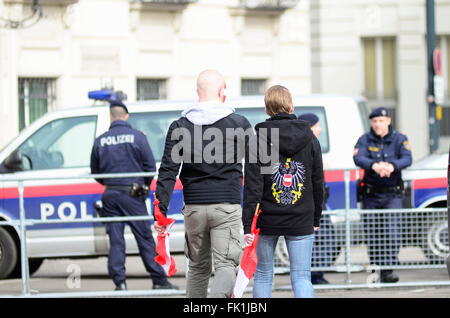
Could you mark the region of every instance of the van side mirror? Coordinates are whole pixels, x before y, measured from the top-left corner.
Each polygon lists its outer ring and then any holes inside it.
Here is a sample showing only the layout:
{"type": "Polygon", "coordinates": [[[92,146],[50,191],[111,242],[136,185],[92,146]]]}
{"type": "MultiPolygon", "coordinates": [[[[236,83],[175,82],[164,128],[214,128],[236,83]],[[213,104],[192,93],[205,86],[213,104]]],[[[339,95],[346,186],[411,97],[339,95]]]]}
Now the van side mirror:
{"type": "Polygon", "coordinates": [[[7,169],[13,172],[26,170],[30,170],[32,166],[32,165],[31,161],[29,157],[25,155],[24,156],[20,150],[21,149],[16,149],[6,158],[3,164],[7,169]]]}

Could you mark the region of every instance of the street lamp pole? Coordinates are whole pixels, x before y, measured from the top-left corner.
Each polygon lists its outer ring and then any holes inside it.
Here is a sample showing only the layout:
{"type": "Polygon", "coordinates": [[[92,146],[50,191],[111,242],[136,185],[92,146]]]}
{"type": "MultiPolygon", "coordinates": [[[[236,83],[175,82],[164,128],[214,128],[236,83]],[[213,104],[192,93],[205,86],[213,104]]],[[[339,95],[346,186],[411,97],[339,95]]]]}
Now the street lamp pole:
{"type": "Polygon", "coordinates": [[[428,104],[429,146],[430,153],[435,152],[439,146],[439,123],[436,116],[436,110],[437,106],[435,101],[434,84],[434,79],[435,73],[433,59],[434,52],[436,45],[435,22],[435,0],[426,0],[427,45],[427,61],[428,79],[427,100],[428,104]]]}

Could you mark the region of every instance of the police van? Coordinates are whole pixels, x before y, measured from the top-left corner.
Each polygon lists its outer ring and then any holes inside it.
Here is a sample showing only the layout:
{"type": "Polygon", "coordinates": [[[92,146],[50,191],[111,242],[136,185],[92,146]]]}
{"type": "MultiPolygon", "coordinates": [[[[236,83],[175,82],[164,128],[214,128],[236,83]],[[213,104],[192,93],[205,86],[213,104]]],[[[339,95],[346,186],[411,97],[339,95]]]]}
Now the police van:
{"type": "MultiPolygon", "coordinates": [[[[88,222],[82,223],[43,224],[27,227],[27,242],[30,273],[35,272],[46,258],[66,258],[107,256],[109,247],[104,225],[88,221],[98,217],[94,205],[100,198],[104,188],[93,179],[75,178],[90,173],[90,154],[94,139],[109,128],[109,106],[103,105],[62,110],[46,114],[24,130],[0,152],[0,221],[19,220],[19,195],[17,182],[3,180],[14,176],[34,179],[25,183],[24,204],[27,219],[48,220],[73,220],[82,219],[88,222]]],[[[361,135],[369,129],[365,99],[361,97],[326,95],[294,97],[295,114],[314,112],[320,119],[322,130],[320,138],[325,169],[341,169],[354,167],[352,156],[354,144],[361,135]]],[[[146,101],[135,103],[126,103],[130,113],[129,122],[135,128],[145,133],[157,162],[162,157],[167,130],[171,122],[180,117],[182,111],[196,101],[146,101]]],[[[20,276],[20,250],[19,229],[14,226],[2,226],[0,230],[0,278],[20,276]]],[[[171,248],[173,252],[182,252],[184,247],[184,230],[181,212],[183,205],[182,184],[177,180],[167,215],[177,220],[171,235],[171,248]]],[[[247,117],[253,126],[266,119],[263,95],[230,99],[226,102],[234,107],[237,113],[247,117]]],[[[325,179],[330,190],[328,209],[344,208],[345,204],[344,171],[340,170],[325,171],[325,179]]],[[[421,184],[420,190],[426,189],[427,202],[437,203],[430,199],[429,194],[440,191],[440,177],[421,184]]],[[[125,235],[128,254],[138,254],[138,248],[129,228],[125,235]]],[[[356,182],[359,174],[354,171],[351,175],[351,207],[356,208],[356,182]]],[[[149,198],[153,198],[156,183],[153,179],[149,198]]],[[[423,202],[416,197],[413,206],[420,206],[423,202]]]]}

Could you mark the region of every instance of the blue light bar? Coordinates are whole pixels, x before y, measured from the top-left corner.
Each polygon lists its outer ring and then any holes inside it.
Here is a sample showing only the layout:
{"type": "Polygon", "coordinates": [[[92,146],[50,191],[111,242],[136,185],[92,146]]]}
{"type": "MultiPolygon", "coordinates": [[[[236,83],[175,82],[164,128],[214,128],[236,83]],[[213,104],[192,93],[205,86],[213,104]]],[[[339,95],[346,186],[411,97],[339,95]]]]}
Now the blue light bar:
{"type": "Polygon", "coordinates": [[[110,90],[95,90],[97,91],[92,91],[88,92],[88,97],[89,99],[98,100],[108,101],[111,100],[113,95],[114,95],[114,91],[110,90]]]}

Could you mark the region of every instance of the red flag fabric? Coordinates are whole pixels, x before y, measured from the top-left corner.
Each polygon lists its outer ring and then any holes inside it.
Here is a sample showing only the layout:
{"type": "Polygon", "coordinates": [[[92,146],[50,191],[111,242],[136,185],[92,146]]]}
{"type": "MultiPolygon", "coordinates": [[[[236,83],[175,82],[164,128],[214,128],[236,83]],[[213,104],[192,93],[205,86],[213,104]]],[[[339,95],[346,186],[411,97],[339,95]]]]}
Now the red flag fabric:
{"type": "Polygon", "coordinates": [[[260,229],[256,229],[257,220],[262,210],[258,209],[253,218],[251,228],[251,232],[254,236],[254,239],[251,245],[245,246],[240,265],[239,266],[238,273],[232,296],[232,298],[241,298],[245,289],[252,278],[256,270],[257,262],[257,256],[256,251],[260,229]]]}
{"type": "Polygon", "coordinates": [[[157,223],[162,226],[166,226],[166,232],[163,234],[158,234],[157,239],[156,250],[157,256],[155,257],[155,261],[162,266],[167,276],[173,276],[177,271],[176,266],[174,258],[170,255],[169,232],[168,232],[172,226],[175,222],[175,220],[167,217],[160,211],[159,206],[159,200],[155,199],[154,203],[154,213],[157,223]]]}

